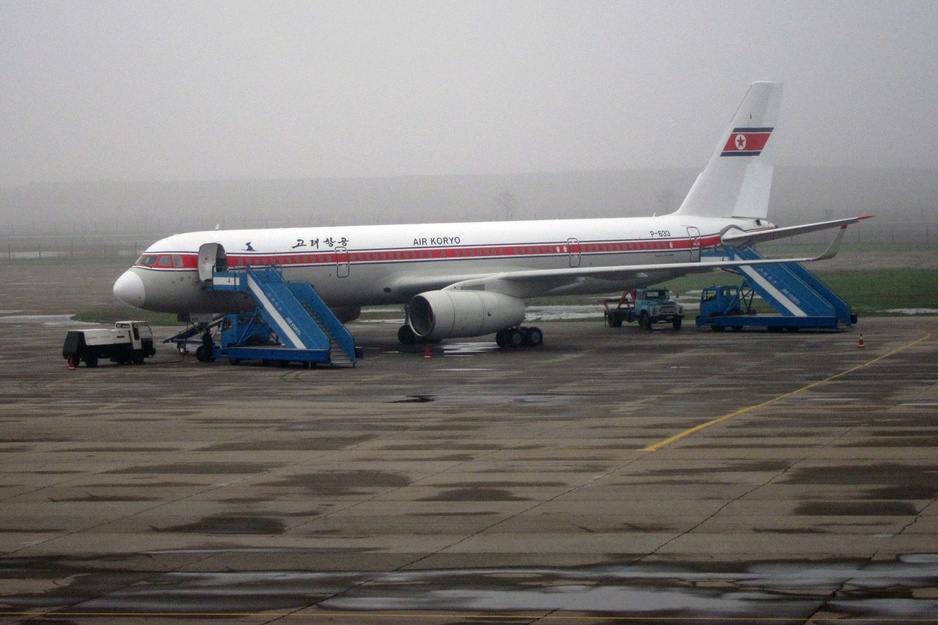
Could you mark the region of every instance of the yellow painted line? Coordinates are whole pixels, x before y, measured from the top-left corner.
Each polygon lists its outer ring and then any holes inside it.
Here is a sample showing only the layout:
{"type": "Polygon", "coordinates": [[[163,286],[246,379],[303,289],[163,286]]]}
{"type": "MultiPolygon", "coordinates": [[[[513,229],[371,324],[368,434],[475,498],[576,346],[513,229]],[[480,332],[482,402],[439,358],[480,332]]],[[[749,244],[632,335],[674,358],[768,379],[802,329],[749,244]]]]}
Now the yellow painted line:
{"type": "Polygon", "coordinates": [[[932,335],[929,331],[921,338],[899,347],[889,352],[860,365],[798,389],[778,396],[762,403],[744,408],[722,416],[684,431],[676,435],[642,449],[642,451],[654,452],[670,444],[711,426],[728,420],[734,417],[756,410],[810,389],[819,386],[867,367],[879,361],[892,356],[923,341],[930,339],[932,335]]]}

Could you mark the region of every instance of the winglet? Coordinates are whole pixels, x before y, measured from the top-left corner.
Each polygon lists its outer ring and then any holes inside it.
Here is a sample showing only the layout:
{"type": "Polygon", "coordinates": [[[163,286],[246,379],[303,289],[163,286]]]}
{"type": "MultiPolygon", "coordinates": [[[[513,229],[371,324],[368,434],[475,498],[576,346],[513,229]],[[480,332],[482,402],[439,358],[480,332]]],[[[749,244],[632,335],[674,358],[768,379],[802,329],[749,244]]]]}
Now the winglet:
{"type": "Polygon", "coordinates": [[[817,261],[831,259],[838,253],[846,232],[848,224],[842,224],[840,227],[834,239],[823,254],[813,259],[817,261]]]}

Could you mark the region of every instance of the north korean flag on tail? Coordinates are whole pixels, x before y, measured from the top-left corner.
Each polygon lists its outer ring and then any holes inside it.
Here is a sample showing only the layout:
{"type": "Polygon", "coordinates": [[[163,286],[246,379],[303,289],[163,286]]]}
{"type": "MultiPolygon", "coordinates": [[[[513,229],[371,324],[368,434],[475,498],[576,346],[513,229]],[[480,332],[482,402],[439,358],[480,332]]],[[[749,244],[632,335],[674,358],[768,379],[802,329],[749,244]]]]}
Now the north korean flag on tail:
{"type": "Polygon", "coordinates": [[[731,133],[720,156],[758,156],[764,148],[768,141],[773,128],[734,128],[731,133]]]}

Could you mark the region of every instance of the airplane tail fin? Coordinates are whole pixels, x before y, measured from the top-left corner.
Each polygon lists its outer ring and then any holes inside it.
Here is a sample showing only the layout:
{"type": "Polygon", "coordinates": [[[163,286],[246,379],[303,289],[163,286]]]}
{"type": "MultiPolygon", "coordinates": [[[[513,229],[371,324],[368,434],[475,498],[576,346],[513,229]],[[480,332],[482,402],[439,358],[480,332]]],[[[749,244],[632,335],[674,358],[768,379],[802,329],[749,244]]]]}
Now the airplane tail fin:
{"type": "Polygon", "coordinates": [[[755,82],[751,86],[730,125],[723,134],[707,165],[698,177],[676,214],[710,217],[733,217],[766,218],[773,171],[771,161],[771,136],[777,121],[783,84],[771,82],[755,82]]]}

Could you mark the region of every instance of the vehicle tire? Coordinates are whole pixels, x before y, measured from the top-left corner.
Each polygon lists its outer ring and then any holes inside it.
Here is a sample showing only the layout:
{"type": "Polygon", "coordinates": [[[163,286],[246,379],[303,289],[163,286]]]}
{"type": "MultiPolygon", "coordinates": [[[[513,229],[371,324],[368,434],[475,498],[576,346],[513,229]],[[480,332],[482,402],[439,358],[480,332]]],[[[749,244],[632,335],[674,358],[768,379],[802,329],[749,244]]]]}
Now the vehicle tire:
{"type": "Polygon", "coordinates": [[[517,348],[523,346],[525,342],[524,336],[520,329],[512,329],[510,330],[506,330],[507,345],[512,348],[517,348]]]}
{"type": "Polygon", "coordinates": [[[97,356],[86,356],[84,359],[87,367],[94,368],[98,366],[98,360],[97,356]]]}
{"type": "Polygon", "coordinates": [[[629,310],[626,314],[625,321],[629,323],[633,323],[635,319],[634,320],[634,315],[632,310],[629,310]]]}
{"type": "Polygon", "coordinates": [[[541,346],[543,342],[543,333],[538,327],[530,327],[524,333],[524,341],[525,345],[533,347],[541,346]]]}
{"type": "Polygon", "coordinates": [[[145,357],[143,353],[134,353],[131,358],[134,365],[141,365],[144,363],[145,357]]]}
{"type": "Polygon", "coordinates": [[[652,330],[652,323],[647,311],[642,311],[639,318],[639,326],[646,330],[652,330]]]}
{"type": "Polygon", "coordinates": [[[741,332],[743,328],[743,326],[732,326],[731,328],[733,332],[741,332]]]}
{"type": "Polygon", "coordinates": [[[617,314],[606,314],[607,326],[614,328],[618,328],[622,326],[623,321],[621,316],[617,314]]]}
{"type": "Polygon", "coordinates": [[[724,326],[711,325],[711,330],[714,332],[721,332],[725,331],[726,327],[724,326]]]}
{"type": "Polygon", "coordinates": [[[675,317],[672,322],[673,328],[675,330],[680,330],[682,323],[682,318],[680,317],[675,317]]]}
{"type": "Polygon", "coordinates": [[[229,364],[233,366],[237,366],[241,364],[241,359],[237,358],[230,358],[229,356],[229,364]]]}
{"type": "Polygon", "coordinates": [[[214,360],[214,356],[213,349],[205,345],[201,345],[196,351],[196,357],[199,362],[211,362],[214,360]]]}

